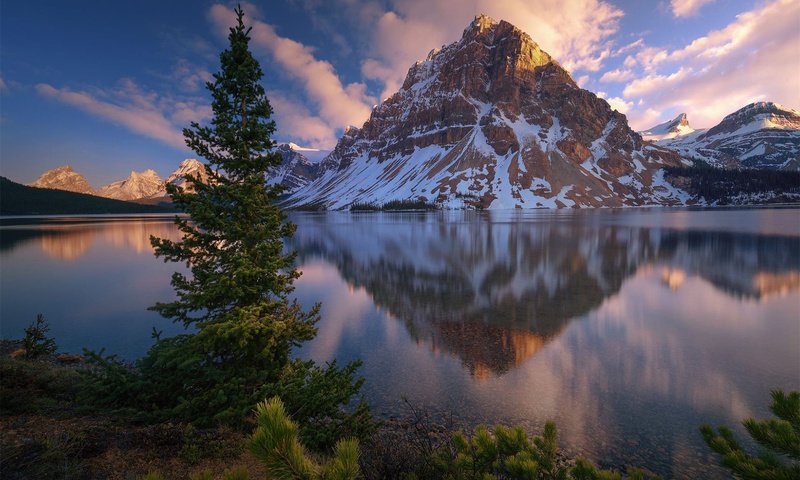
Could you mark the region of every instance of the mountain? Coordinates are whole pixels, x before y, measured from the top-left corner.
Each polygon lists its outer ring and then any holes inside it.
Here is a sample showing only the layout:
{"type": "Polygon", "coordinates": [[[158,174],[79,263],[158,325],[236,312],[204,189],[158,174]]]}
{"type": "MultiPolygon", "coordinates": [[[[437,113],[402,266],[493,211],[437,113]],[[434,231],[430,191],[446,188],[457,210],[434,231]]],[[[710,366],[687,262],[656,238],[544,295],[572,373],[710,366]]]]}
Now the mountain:
{"type": "Polygon", "coordinates": [[[679,165],[682,159],[672,151],[643,142],[641,136],[630,129],[625,116],[612,110],[606,101],[579,87],[565,70],[523,32],[504,20],[498,23],[483,15],[476,17],[458,42],[431,52],[426,59],[411,66],[401,89],[372,110],[371,116],[361,128],[349,128],[329,156],[322,161],[320,178],[297,191],[286,204],[291,207],[315,206],[334,209],[348,208],[354,203],[383,203],[395,200],[425,201],[445,208],[586,207],[684,203],[689,197],[664,180],[661,167],[679,165]]]}
{"type": "Polygon", "coordinates": [[[192,188],[186,180],[186,175],[190,174],[206,181],[208,177],[206,173],[204,164],[196,159],[184,159],[176,170],[169,175],[166,180],[161,183],[158,190],[148,196],[148,199],[162,200],[167,202],[171,201],[167,196],[165,184],[174,184],[191,192],[192,188]]]}
{"type": "Polygon", "coordinates": [[[101,188],[97,193],[97,195],[108,198],[123,200],[135,200],[152,196],[163,187],[164,182],[153,169],[148,169],[141,172],[132,171],[129,176],[125,180],[114,182],[101,188]]]}
{"type": "Polygon", "coordinates": [[[94,191],[86,179],[80,174],[74,171],[71,166],[65,165],[45,172],[35,181],[29,185],[32,187],[62,190],[73,192],[88,194],[94,193],[94,191]]]}
{"type": "Polygon", "coordinates": [[[170,209],[158,206],[150,206],[57,189],[41,188],[22,185],[9,180],[4,177],[0,177],[0,215],[43,215],[66,214],[111,214],[134,213],[165,213],[175,211],[170,209]]]}
{"type": "Polygon", "coordinates": [[[705,131],[696,131],[692,134],[661,140],[658,144],[676,151],[686,158],[699,159],[714,166],[730,168],[752,168],[794,170],[800,170],[800,112],[772,102],[756,102],[748,105],[727,116],[717,125],[705,131]]]}
{"type": "Polygon", "coordinates": [[[674,119],[655,126],[647,130],[640,133],[644,140],[650,141],[654,141],[674,138],[691,133],[695,131],[689,124],[686,113],[681,113],[674,119]]]}
{"type": "Polygon", "coordinates": [[[282,164],[269,170],[267,177],[267,184],[283,183],[285,188],[284,193],[290,194],[307,185],[314,180],[318,178],[321,170],[319,163],[313,162],[302,153],[300,153],[307,150],[290,143],[291,144],[282,144],[276,147],[277,152],[282,155],[282,164]]]}

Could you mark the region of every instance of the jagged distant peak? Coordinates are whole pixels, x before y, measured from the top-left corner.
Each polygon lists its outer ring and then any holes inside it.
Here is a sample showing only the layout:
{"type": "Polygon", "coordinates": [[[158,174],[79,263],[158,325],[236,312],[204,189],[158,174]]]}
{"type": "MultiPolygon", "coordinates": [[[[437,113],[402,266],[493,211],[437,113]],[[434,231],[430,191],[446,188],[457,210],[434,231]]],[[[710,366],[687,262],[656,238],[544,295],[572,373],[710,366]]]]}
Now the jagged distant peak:
{"type": "Polygon", "coordinates": [[[140,172],[132,171],[126,179],[108,184],[100,189],[97,194],[104,197],[122,200],[136,200],[152,196],[156,192],[160,190],[163,186],[163,181],[159,175],[152,169],[147,169],[140,172]]]}
{"type": "Polygon", "coordinates": [[[687,126],[689,125],[687,113],[681,113],[674,119],[673,119],[671,123],[676,125],[687,126]]]}
{"type": "Polygon", "coordinates": [[[697,131],[693,134],[664,140],[660,144],[679,152],[684,157],[698,159],[715,166],[726,168],[760,168],[794,170],[800,169],[800,112],[775,102],[762,101],[751,103],[727,115],[715,126],[705,131],[697,131]]]}
{"type": "Polygon", "coordinates": [[[765,129],[796,130],[800,129],[800,112],[775,102],[762,101],[749,104],[723,118],[721,122],[707,131],[705,136],[710,137],[725,134],[745,134],[765,129]]]}
{"type": "Polygon", "coordinates": [[[74,171],[71,165],[63,165],[44,172],[29,186],[40,188],[54,189],[63,190],[81,193],[94,193],[93,189],[86,179],[81,174],[74,171]]]}
{"type": "Polygon", "coordinates": [[[686,113],[680,113],[674,118],[668,121],[659,124],[644,131],[640,132],[644,140],[655,141],[670,139],[690,134],[696,130],[689,125],[688,117],[686,113]]]}

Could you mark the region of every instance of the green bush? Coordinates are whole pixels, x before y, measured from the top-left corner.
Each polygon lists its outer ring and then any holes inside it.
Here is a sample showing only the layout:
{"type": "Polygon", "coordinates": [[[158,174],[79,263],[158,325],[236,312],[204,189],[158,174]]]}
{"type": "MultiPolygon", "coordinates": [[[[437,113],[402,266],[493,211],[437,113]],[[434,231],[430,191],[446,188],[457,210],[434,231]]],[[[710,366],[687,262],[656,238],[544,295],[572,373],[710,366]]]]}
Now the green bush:
{"type": "Polygon", "coordinates": [[[299,439],[298,425],[289,418],[280,399],[274,397],[259,404],[256,409],[257,427],[250,441],[250,449],[266,466],[269,477],[279,480],[321,479],[342,480],[354,480],[360,476],[360,470],[358,462],[359,450],[357,439],[345,439],[337,441],[332,458],[319,463],[310,456],[299,439]]]}
{"type": "Polygon", "coordinates": [[[748,479],[783,480],[800,479],[800,392],[794,391],[787,395],[781,390],[772,390],[772,403],[770,409],[777,418],[764,420],[747,419],[743,423],[749,435],[763,448],[756,456],[746,452],[735,438],[731,430],[724,426],[719,426],[716,432],[710,425],[701,425],[700,430],[706,443],[721,457],[721,463],[734,474],[741,478],[748,479]]]}
{"type": "MultiPolygon", "coordinates": [[[[614,471],[598,469],[586,460],[578,459],[575,466],[570,468],[558,460],[557,434],[555,423],[547,422],[542,436],[530,439],[521,426],[507,427],[499,425],[490,430],[484,426],[478,427],[473,436],[467,437],[461,433],[455,433],[451,444],[438,450],[433,457],[433,462],[437,471],[437,477],[449,480],[487,480],[491,479],[516,480],[617,480],[622,478],[621,474],[614,471]]],[[[641,470],[629,469],[627,478],[636,479],[648,478],[641,470]]]]}

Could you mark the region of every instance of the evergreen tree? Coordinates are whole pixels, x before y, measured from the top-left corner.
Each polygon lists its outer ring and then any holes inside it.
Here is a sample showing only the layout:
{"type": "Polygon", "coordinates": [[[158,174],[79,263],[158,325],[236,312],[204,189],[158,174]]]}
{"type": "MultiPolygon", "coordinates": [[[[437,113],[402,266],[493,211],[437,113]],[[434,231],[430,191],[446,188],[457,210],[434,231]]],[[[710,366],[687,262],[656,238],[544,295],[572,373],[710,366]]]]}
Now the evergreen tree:
{"type": "Polygon", "coordinates": [[[245,27],[243,10],[236,8],[237,24],[229,30],[229,47],[220,54],[221,69],[207,85],[212,97],[213,119],[206,127],[194,122],[184,132],[188,146],[207,161],[205,175],[187,176],[187,190],[170,184],[166,187],[176,206],[189,216],[175,219],[183,238],[179,241],[150,238],[157,255],[167,261],[185,263],[191,274],[174,272],[171,283],[178,297],[172,302],[158,303],[151,309],[195,331],[162,340],[155,332],[156,343],[133,371],[98,353],[89,357],[102,368],[89,374],[88,393],[98,402],[111,407],[132,409],[138,418],[148,421],[183,420],[201,424],[245,422],[256,403],[268,396],[282,396],[298,422],[313,422],[322,428],[307,442],[312,448],[329,447],[343,434],[358,434],[369,428],[369,413],[363,401],[351,415],[340,410],[360,389],[362,380],[355,380],[357,361],[339,369],[334,362],[325,368],[290,358],[292,348],[314,337],[319,306],[304,312],[296,301],[289,301],[293,281],[300,275],[293,265],[295,255],[284,250],[283,239],[293,234],[295,227],[274,203],[281,192],[282,186],[265,187],[265,173],[281,162],[280,154],[272,151],[275,123],[270,118],[272,110],[260,83],[263,72],[249,50],[249,29],[245,27]],[[308,398],[316,399],[314,412],[303,410],[308,398]]]}
{"type": "Polygon", "coordinates": [[[800,478],[800,392],[794,391],[787,394],[780,390],[771,391],[773,400],[770,409],[779,418],[758,421],[754,419],[747,419],[743,423],[750,436],[763,448],[759,455],[752,455],[744,450],[729,428],[721,425],[716,432],[708,425],[703,425],[700,429],[705,441],[721,458],[721,463],[739,478],[749,479],[787,480],[800,478]]]}
{"type": "Polygon", "coordinates": [[[207,373],[192,376],[189,391],[207,392],[212,398],[197,398],[192,402],[202,409],[208,408],[208,402],[221,407],[234,403],[231,392],[216,392],[214,387],[222,381],[248,397],[258,391],[263,384],[276,381],[289,360],[290,349],[315,335],[318,307],[304,313],[298,304],[287,300],[294,281],[300,274],[293,268],[294,254],[284,252],[282,239],[293,234],[294,227],[274,203],[281,191],[281,186],[265,187],[265,175],[270,167],[281,164],[281,154],[272,151],[275,123],[269,119],[272,109],[259,82],[264,74],[249,50],[249,30],[244,26],[242,9],[236,9],[237,25],[229,30],[229,48],[220,55],[221,69],[207,85],[212,97],[213,118],[209,126],[201,126],[194,121],[184,132],[188,146],[209,162],[206,166],[206,178],[187,176],[188,190],[169,184],[167,190],[176,205],[190,217],[175,220],[183,236],[181,241],[151,238],[157,255],[168,261],[187,263],[192,274],[173,273],[172,284],[178,297],[174,302],[156,304],[153,308],[163,316],[198,329],[189,345],[183,345],[179,355],[207,373]]]}

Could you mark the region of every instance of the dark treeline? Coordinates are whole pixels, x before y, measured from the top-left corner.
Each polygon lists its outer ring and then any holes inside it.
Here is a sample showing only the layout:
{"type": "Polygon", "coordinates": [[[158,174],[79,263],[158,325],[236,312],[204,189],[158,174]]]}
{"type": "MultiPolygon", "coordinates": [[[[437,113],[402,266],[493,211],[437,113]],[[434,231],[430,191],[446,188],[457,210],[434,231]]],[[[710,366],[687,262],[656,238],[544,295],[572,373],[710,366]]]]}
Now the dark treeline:
{"type": "Polygon", "coordinates": [[[738,203],[764,203],[795,202],[800,200],[800,172],[796,171],[766,170],[756,170],[752,169],[736,170],[720,169],[704,166],[694,167],[668,167],[664,169],[668,180],[675,185],[698,197],[702,197],[709,203],[725,204],[738,203]],[[763,194],[763,198],[737,199],[739,195],[757,196],[763,194]]]}
{"type": "Polygon", "coordinates": [[[11,181],[4,177],[0,177],[0,215],[48,215],[71,214],[114,214],[137,213],[163,213],[176,212],[174,208],[158,205],[147,205],[61,190],[46,189],[30,187],[11,181]]]}

